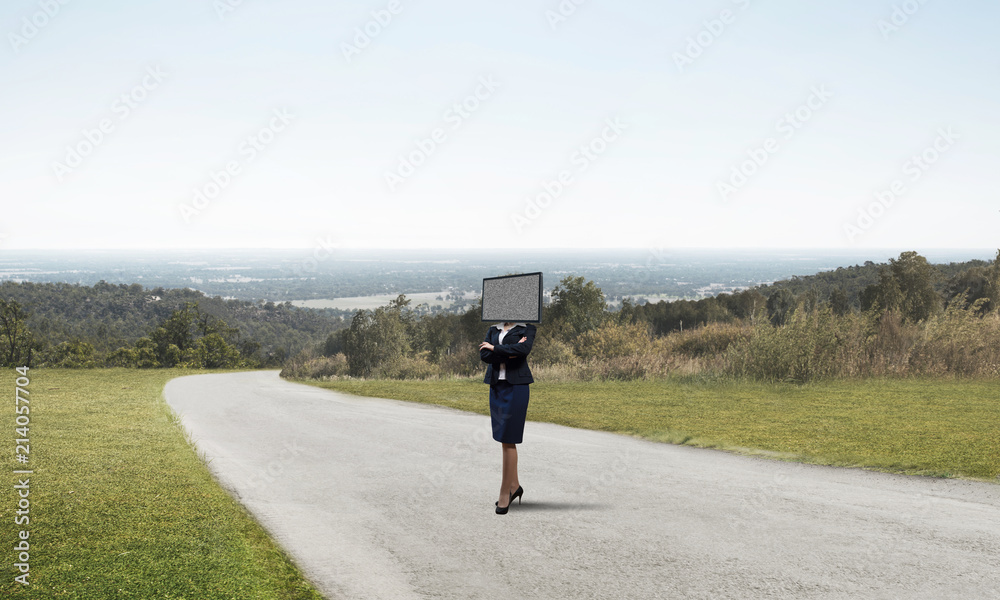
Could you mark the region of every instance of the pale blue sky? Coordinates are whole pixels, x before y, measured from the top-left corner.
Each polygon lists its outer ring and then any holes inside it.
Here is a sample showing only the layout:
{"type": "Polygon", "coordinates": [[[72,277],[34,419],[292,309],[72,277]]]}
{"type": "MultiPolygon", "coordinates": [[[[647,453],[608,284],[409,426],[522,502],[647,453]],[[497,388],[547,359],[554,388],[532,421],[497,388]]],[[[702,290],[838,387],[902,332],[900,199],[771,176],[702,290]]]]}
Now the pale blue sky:
{"type": "Polygon", "coordinates": [[[346,247],[999,247],[1000,199],[994,187],[1000,150],[1000,63],[1000,4],[984,1],[848,0],[821,3],[784,0],[680,2],[565,0],[575,11],[553,27],[548,12],[559,12],[560,1],[490,3],[409,1],[343,2],[245,0],[221,18],[217,8],[228,0],[174,0],[167,2],[8,0],[0,11],[0,203],[0,248],[221,247],[312,247],[320,236],[346,247]],[[413,174],[387,183],[387,173],[399,174],[399,156],[422,158],[418,143],[438,130],[439,142],[413,174]],[[769,147],[766,163],[732,188],[719,188],[754,150],[769,147]],[[539,211],[527,206],[562,174],[571,182],[539,211]],[[235,172],[215,197],[196,207],[195,190],[211,191],[228,165],[235,172]],[[367,26],[378,34],[348,60],[343,49],[367,26]],[[700,37],[711,44],[681,69],[676,58],[700,37]],[[779,120],[811,100],[793,137],[779,120]],[[869,205],[897,180],[905,190],[887,207],[869,205]],[[399,13],[377,28],[372,14],[392,6],[399,13]],[[67,146],[87,151],[79,164],[67,169],[67,146]],[[458,126],[452,106],[465,100],[472,109],[458,126]],[[898,31],[879,31],[897,7],[898,31]],[[257,151],[241,144],[264,129],[257,151]],[[920,167],[910,159],[925,152],[933,161],[920,167]],[[595,144],[590,159],[576,152],[584,144],[595,144]],[[120,99],[139,85],[129,107],[120,99]],[[712,24],[726,9],[728,23],[712,24]]]}

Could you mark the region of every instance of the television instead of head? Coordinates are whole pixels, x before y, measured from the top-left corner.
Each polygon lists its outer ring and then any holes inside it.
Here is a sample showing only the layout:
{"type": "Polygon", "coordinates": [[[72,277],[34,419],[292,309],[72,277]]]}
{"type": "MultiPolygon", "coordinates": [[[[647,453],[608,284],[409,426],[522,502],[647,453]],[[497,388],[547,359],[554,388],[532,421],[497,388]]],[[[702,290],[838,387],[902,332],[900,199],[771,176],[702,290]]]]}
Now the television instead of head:
{"type": "Polygon", "coordinates": [[[488,278],[483,279],[482,306],[481,321],[498,322],[510,322],[541,323],[543,280],[541,272],[523,274],[488,278]]]}

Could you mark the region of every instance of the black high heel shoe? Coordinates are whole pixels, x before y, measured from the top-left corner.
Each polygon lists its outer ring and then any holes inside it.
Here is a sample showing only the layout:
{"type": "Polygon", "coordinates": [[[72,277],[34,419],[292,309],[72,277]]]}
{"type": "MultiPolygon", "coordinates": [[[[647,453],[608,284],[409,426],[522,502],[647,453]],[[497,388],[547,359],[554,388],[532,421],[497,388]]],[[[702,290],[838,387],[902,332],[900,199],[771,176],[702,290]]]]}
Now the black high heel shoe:
{"type": "Polygon", "coordinates": [[[523,494],[523,489],[520,485],[517,490],[513,493],[509,495],[509,499],[508,506],[504,507],[499,507],[498,501],[495,502],[496,510],[496,514],[506,514],[512,504],[514,499],[517,498],[520,505],[521,502],[521,497],[523,494]]]}

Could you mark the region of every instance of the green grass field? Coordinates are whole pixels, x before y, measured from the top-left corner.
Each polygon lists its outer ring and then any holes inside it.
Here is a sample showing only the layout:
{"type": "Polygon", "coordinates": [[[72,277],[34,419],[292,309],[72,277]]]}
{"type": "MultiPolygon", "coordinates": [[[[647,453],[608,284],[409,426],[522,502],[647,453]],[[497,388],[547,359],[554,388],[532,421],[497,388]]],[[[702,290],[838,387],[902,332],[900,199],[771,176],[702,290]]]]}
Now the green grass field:
{"type": "MultiPolygon", "coordinates": [[[[31,370],[31,463],[31,587],[13,583],[16,539],[14,477],[11,473],[0,495],[0,516],[6,578],[0,584],[4,597],[36,599],[318,599],[319,595],[249,515],[217,485],[182,433],[161,395],[165,382],[190,370],[31,370]]],[[[645,437],[649,439],[762,454],[815,463],[869,468],[912,474],[993,479],[1000,473],[1000,384],[994,381],[919,380],[836,381],[803,385],[677,380],[666,381],[537,383],[532,386],[530,419],[645,437]]],[[[424,381],[338,381],[315,384],[356,394],[438,404],[487,414],[487,387],[478,380],[424,381]]],[[[1,416],[10,471],[22,467],[14,463],[15,418],[12,401],[1,416]]],[[[13,397],[15,372],[4,370],[4,385],[13,397]]]]}
{"type": "MultiPolygon", "coordinates": [[[[675,379],[657,381],[532,383],[528,419],[619,433],[660,441],[724,449],[820,464],[865,468],[916,475],[993,479],[1000,474],[1000,384],[995,381],[919,379],[836,381],[799,385],[675,379]]],[[[339,380],[314,384],[354,394],[437,404],[488,415],[488,387],[479,380],[375,381],[339,380]]]]}
{"type": "MultiPolygon", "coordinates": [[[[5,402],[0,417],[8,474],[0,496],[0,536],[4,578],[0,585],[2,597],[33,599],[180,599],[197,600],[220,599],[321,599],[258,524],[214,480],[182,434],[161,394],[166,381],[192,372],[179,370],[30,370],[30,467],[36,471],[30,478],[30,588],[13,582],[16,535],[23,527],[15,524],[14,468],[15,427],[14,402],[5,402]]],[[[0,390],[13,401],[16,374],[11,370],[3,370],[0,390]]]]}

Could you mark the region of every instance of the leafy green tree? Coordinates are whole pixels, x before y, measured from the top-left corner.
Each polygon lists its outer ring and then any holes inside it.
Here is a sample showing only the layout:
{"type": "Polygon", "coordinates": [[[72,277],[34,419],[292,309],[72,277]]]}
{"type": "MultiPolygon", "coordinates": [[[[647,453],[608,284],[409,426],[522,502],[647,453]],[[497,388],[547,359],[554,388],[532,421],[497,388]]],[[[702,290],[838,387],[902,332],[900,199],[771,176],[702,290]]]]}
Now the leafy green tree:
{"type": "Polygon", "coordinates": [[[987,310],[1000,311],[1000,249],[998,249],[997,254],[987,273],[987,277],[986,292],[985,296],[988,302],[987,310]]]}
{"type": "Polygon", "coordinates": [[[249,366],[258,366],[262,364],[261,349],[261,345],[257,340],[243,339],[239,339],[238,331],[235,336],[238,341],[236,345],[238,351],[241,357],[242,363],[249,366]]]}
{"type": "Polygon", "coordinates": [[[63,368],[90,368],[96,366],[95,349],[92,344],[79,340],[71,340],[59,344],[51,353],[51,355],[47,362],[52,366],[63,368]]]}
{"type": "Polygon", "coordinates": [[[880,282],[866,288],[862,294],[862,305],[864,309],[872,308],[876,310],[898,312],[907,322],[919,322],[939,313],[942,307],[942,299],[934,287],[938,272],[924,257],[913,251],[902,252],[898,259],[891,259],[888,267],[880,270],[880,282]]]}
{"type": "Polygon", "coordinates": [[[616,321],[620,324],[634,324],[640,317],[635,302],[629,297],[624,297],[621,302],[621,306],[617,313],[616,321]]]}
{"type": "Polygon", "coordinates": [[[259,364],[260,344],[253,340],[240,340],[238,330],[229,326],[222,320],[202,312],[196,303],[188,302],[182,308],[175,310],[154,329],[148,337],[139,338],[134,347],[122,347],[109,354],[106,360],[109,365],[136,368],[149,368],[178,366],[192,368],[230,368],[259,364]]]}
{"type": "Polygon", "coordinates": [[[371,310],[358,310],[344,339],[344,350],[348,363],[349,371],[352,376],[370,377],[399,363],[410,351],[407,321],[404,317],[402,308],[406,305],[397,299],[388,305],[371,310]]]}
{"type": "Polygon", "coordinates": [[[831,293],[829,304],[832,311],[836,316],[843,316],[851,312],[851,305],[847,294],[842,288],[836,288],[831,293]]]}
{"type": "Polygon", "coordinates": [[[155,345],[157,360],[160,366],[172,367],[177,365],[184,352],[193,346],[195,338],[195,324],[199,317],[197,305],[189,302],[181,309],[175,311],[155,329],[150,333],[149,337],[155,345]]]}
{"type": "Polygon", "coordinates": [[[769,296],[766,305],[769,319],[773,325],[778,326],[786,324],[794,311],[796,304],[796,300],[794,294],[785,288],[780,288],[769,296]]]}
{"type": "MultiPolygon", "coordinates": [[[[463,345],[467,343],[477,346],[484,338],[488,324],[482,321],[482,298],[479,298],[476,303],[460,316],[458,327],[459,333],[456,337],[456,344],[463,345]]],[[[477,364],[481,362],[479,356],[478,346],[475,350],[475,359],[477,364]]]]}
{"type": "Polygon", "coordinates": [[[193,368],[233,368],[241,366],[241,356],[238,349],[230,345],[220,333],[210,333],[196,340],[193,346],[184,351],[181,364],[186,367],[193,368]]]}
{"type": "Polygon", "coordinates": [[[596,329],[603,323],[606,317],[607,304],[602,290],[592,281],[585,281],[584,277],[567,276],[555,287],[552,293],[553,301],[546,315],[551,328],[566,340],[572,340],[582,333],[596,329]]]}
{"type": "Polygon", "coordinates": [[[342,329],[331,333],[327,337],[323,345],[322,354],[327,357],[333,356],[339,353],[343,352],[346,329],[342,329]]]}
{"type": "Polygon", "coordinates": [[[410,306],[412,301],[403,294],[399,294],[396,299],[389,302],[386,309],[395,313],[403,326],[409,343],[407,347],[414,348],[420,347],[417,338],[418,334],[417,327],[418,316],[410,306]]]}
{"type": "Polygon", "coordinates": [[[922,321],[940,312],[942,307],[942,301],[940,296],[933,286],[937,277],[937,271],[927,261],[923,256],[911,251],[902,253],[898,259],[890,259],[890,269],[903,294],[902,310],[904,317],[913,322],[922,321]]]}
{"type": "Polygon", "coordinates": [[[10,367],[31,366],[33,351],[35,347],[34,338],[26,325],[29,315],[16,301],[0,298],[0,367],[10,367]]]}
{"type": "Polygon", "coordinates": [[[417,328],[418,332],[413,348],[428,352],[431,361],[437,363],[446,355],[450,353],[454,337],[458,330],[458,316],[440,313],[432,316],[425,316],[418,321],[417,328]]]}
{"type": "Polygon", "coordinates": [[[902,291],[899,286],[899,282],[894,278],[888,270],[883,269],[879,275],[879,282],[866,287],[860,294],[861,308],[865,311],[872,310],[878,312],[899,312],[902,302],[902,291]]]}
{"type": "Polygon", "coordinates": [[[155,368],[161,366],[156,354],[156,345],[149,337],[139,338],[134,347],[125,346],[118,349],[113,352],[107,357],[106,362],[111,366],[130,368],[155,368]]]}
{"type": "Polygon", "coordinates": [[[819,294],[815,288],[812,288],[800,294],[797,298],[798,306],[800,306],[804,312],[811,314],[817,311],[820,307],[819,294]]]}
{"type": "Polygon", "coordinates": [[[756,289],[748,289],[734,294],[726,299],[729,312],[736,318],[753,325],[763,321],[768,318],[767,311],[767,299],[761,292],[756,289]]]}
{"type": "Polygon", "coordinates": [[[964,301],[963,308],[968,308],[978,301],[983,300],[979,305],[983,313],[991,312],[1000,308],[1000,249],[996,258],[990,265],[974,266],[964,270],[950,279],[945,288],[945,296],[949,304],[955,301],[964,301]]]}
{"type": "MultiPolygon", "coordinates": [[[[491,325],[481,320],[482,301],[480,297],[453,321],[451,327],[452,333],[450,349],[447,353],[448,360],[452,365],[455,372],[470,374],[481,372],[484,368],[477,345],[483,341],[487,328],[491,325]]],[[[540,328],[540,334],[547,329],[540,328]]]]}

